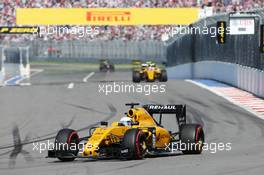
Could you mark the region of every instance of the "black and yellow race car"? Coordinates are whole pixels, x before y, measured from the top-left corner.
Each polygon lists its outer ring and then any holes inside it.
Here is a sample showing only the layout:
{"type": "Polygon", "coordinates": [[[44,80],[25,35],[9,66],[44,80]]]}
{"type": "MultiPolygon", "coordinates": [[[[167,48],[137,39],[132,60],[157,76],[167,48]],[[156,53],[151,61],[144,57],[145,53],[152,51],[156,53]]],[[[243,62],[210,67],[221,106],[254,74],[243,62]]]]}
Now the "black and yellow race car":
{"type": "Polygon", "coordinates": [[[99,65],[99,71],[102,72],[111,72],[115,71],[115,69],[114,64],[107,59],[101,59],[99,65]]]}
{"type": "Polygon", "coordinates": [[[55,139],[54,148],[48,151],[48,157],[53,158],[57,158],[62,161],[72,161],[77,158],[82,158],[101,159],[107,158],[130,159],[141,159],[147,156],[171,155],[175,154],[175,150],[180,151],[184,154],[199,154],[203,151],[204,133],[202,126],[198,124],[186,124],[186,105],[145,105],[141,107],[135,107],[138,103],[125,104],[130,107],[127,111],[126,116],[122,117],[120,121],[114,122],[108,126],[108,122],[101,122],[100,126],[90,128],[89,135],[81,138],[75,130],[69,129],[61,129],[58,133],[55,139]],[[172,117],[176,117],[177,124],[175,124],[175,128],[179,128],[177,132],[173,132],[165,128],[162,124],[164,117],[172,117]],[[159,117],[158,122],[153,115],[158,115],[159,117]]]}
{"type": "Polygon", "coordinates": [[[133,82],[139,83],[137,82],[143,81],[154,82],[155,80],[159,80],[161,82],[166,82],[167,80],[167,74],[166,69],[162,69],[156,65],[156,63],[151,62],[148,62],[141,64],[141,67],[133,69],[132,78],[133,82]]]}

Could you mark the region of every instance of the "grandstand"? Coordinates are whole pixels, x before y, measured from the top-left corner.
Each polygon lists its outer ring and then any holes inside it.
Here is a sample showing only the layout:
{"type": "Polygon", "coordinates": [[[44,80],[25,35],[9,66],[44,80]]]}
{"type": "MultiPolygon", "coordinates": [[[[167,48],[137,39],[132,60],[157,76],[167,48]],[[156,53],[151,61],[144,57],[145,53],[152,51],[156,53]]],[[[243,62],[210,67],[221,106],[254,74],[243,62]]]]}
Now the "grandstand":
{"type": "MultiPolygon", "coordinates": [[[[264,6],[264,0],[15,0],[3,0],[2,4],[0,4],[0,10],[2,15],[0,17],[0,26],[12,26],[16,25],[15,9],[18,8],[65,8],[95,8],[99,7],[104,8],[112,8],[116,7],[123,8],[129,8],[133,7],[140,8],[162,8],[185,7],[201,7],[202,9],[208,7],[212,8],[212,15],[218,13],[239,11],[260,8],[264,6]]],[[[126,40],[130,41],[151,40],[161,40],[163,35],[166,31],[166,26],[101,26],[99,35],[92,36],[88,36],[81,39],[88,40],[126,40]]],[[[33,40],[35,38],[33,36],[25,35],[0,35],[0,40],[17,41],[33,40]]],[[[44,37],[40,39],[47,40],[79,40],[80,38],[74,35],[68,35],[60,36],[54,35],[52,36],[44,37]]]]}

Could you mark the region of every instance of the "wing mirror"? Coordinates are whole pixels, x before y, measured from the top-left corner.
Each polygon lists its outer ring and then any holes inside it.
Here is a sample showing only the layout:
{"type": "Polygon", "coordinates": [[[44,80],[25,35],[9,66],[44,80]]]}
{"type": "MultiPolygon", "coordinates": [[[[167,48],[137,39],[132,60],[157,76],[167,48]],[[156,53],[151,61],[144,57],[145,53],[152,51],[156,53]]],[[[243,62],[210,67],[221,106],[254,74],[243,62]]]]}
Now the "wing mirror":
{"type": "Polygon", "coordinates": [[[106,121],[101,121],[100,125],[101,123],[101,126],[108,126],[108,122],[106,121]]]}

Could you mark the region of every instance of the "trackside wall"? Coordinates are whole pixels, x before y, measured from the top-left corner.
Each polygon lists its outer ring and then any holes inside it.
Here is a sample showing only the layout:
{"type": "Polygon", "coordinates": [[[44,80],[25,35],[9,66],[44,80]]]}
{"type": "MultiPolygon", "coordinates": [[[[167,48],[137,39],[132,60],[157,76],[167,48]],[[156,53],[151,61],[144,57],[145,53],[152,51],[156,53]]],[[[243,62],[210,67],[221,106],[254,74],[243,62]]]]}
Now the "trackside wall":
{"type": "Polygon", "coordinates": [[[242,89],[264,98],[264,71],[262,70],[231,63],[216,61],[203,61],[199,62],[193,63],[188,63],[168,68],[168,77],[172,79],[212,79],[220,81],[242,89]]]}

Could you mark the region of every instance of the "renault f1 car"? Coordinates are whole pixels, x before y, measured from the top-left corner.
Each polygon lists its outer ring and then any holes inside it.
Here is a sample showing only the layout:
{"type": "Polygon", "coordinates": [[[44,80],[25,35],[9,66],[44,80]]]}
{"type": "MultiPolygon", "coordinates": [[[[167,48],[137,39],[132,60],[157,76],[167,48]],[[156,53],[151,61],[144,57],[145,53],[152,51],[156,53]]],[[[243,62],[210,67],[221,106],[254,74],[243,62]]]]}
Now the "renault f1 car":
{"type": "Polygon", "coordinates": [[[141,159],[145,157],[154,155],[157,156],[167,154],[176,154],[170,150],[172,149],[166,149],[171,145],[177,146],[178,149],[184,154],[200,154],[202,151],[204,140],[204,132],[202,126],[198,124],[186,124],[186,105],[145,105],[141,107],[135,107],[138,103],[125,104],[130,107],[125,117],[131,120],[122,120],[119,122],[113,122],[109,127],[107,122],[101,122],[101,126],[98,126],[90,128],[89,135],[85,137],[80,138],[77,132],[71,129],[61,129],[58,133],[55,139],[54,149],[48,151],[48,157],[53,158],[57,158],[62,161],[72,161],[76,158],[82,158],[103,159],[108,158],[129,159],[141,159]],[[177,124],[175,124],[179,131],[173,133],[162,126],[163,114],[173,114],[165,117],[170,117],[175,116],[177,120],[177,124]],[[153,117],[156,113],[159,117],[159,121],[156,121],[153,117]],[[182,144],[185,144],[184,149],[180,149],[182,144]]]}
{"type": "Polygon", "coordinates": [[[141,68],[133,70],[133,82],[139,82],[143,80],[147,81],[152,82],[156,80],[158,80],[162,82],[166,82],[167,80],[167,73],[165,69],[162,69],[158,67],[155,63],[151,62],[148,62],[141,64],[141,68]]]}
{"type": "Polygon", "coordinates": [[[109,61],[110,60],[105,59],[101,59],[99,64],[99,68],[100,72],[106,72],[110,71],[111,72],[115,71],[115,69],[114,64],[109,61]]]}

